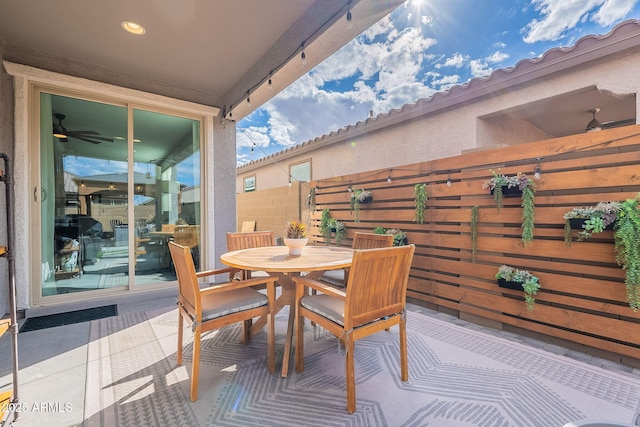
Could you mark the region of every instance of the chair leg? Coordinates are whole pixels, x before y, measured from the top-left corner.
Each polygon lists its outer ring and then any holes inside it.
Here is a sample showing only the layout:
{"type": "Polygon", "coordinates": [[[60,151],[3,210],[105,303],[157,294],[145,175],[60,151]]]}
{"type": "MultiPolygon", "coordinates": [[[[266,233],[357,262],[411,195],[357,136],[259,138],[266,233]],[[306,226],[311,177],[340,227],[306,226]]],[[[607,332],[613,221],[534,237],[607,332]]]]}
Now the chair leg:
{"type": "Polygon", "coordinates": [[[400,352],[401,374],[401,381],[408,381],[408,364],[407,343],[406,324],[406,320],[403,316],[400,321],[399,327],[400,331],[400,352]]]}
{"type": "MultiPolygon", "coordinates": [[[[296,311],[295,326],[295,366],[296,372],[301,373],[304,371],[304,317],[297,312],[296,311]]],[[[296,304],[296,309],[298,309],[298,304],[296,304]]]]}
{"type": "Polygon", "coordinates": [[[267,315],[267,324],[268,346],[268,368],[269,372],[274,373],[275,371],[275,321],[273,311],[267,315]]]}
{"type": "Polygon", "coordinates": [[[190,395],[191,401],[196,401],[198,398],[198,385],[199,365],[200,349],[201,327],[197,326],[194,332],[193,343],[192,371],[191,378],[191,386],[190,395]]]}
{"type": "Polygon", "coordinates": [[[177,359],[177,366],[181,366],[183,362],[183,316],[179,307],[178,309],[178,334],[177,353],[176,355],[177,359]]]}
{"type": "Polygon", "coordinates": [[[356,408],[355,378],[354,346],[354,342],[350,333],[347,333],[345,339],[346,361],[346,381],[347,403],[347,410],[350,414],[355,412],[356,408]]]}
{"type": "Polygon", "coordinates": [[[249,343],[250,339],[250,334],[252,323],[252,319],[248,319],[243,322],[243,336],[242,341],[245,345],[249,343]]]}

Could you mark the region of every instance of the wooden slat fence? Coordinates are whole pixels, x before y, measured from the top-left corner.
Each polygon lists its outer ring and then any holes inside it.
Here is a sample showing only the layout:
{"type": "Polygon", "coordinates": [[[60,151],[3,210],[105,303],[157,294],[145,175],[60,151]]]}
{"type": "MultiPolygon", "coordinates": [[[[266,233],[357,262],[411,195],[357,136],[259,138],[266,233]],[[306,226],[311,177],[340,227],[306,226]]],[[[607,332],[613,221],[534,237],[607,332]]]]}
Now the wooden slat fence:
{"type": "MultiPolygon", "coordinates": [[[[312,231],[315,242],[324,242],[318,228],[321,210],[328,207],[332,217],[346,223],[349,238],[342,245],[350,245],[354,231],[371,231],[374,227],[399,228],[407,233],[409,242],[417,246],[411,274],[409,295],[431,306],[437,306],[617,353],[622,356],[640,359],[640,312],[634,312],[626,302],[624,272],[616,265],[612,231],[605,231],[584,242],[575,242],[568,248],[564,242],[564,213],[574,207],[594,205],[601,201],[619,201],[635,197],[640,190],[640,125],[523,144],[505,148],[473,152],[459,156],[311,182],[315,190],[315,210],[312,214],[312,231]],[[535,202],[535,233],[533,242],[525,246],[521,240],[521,210],[519,198],[505,198],[502,210],[498,214],[491,195],[482,185],[491,175],[490,169],[509,175],[523,172],[532,177],[539,159],[541,170],[535,202]],[[528,270],[539,277],[542,288],[537,296],[534,311],[528,312],[521,292],[498,288],[494,275],[501,263],[528,270]],[[373,191],[373,202],[361,205],[360,222],[353,222],[348,185],[373,191]],[[423,224],[414,223],[414,184],[427,184],[428,200],[423,224]],[[478,206],[479,219],[476,255],[472,256],[471,219],[473,206],[478,206]]],[[[425,137],[425,144],[435,143],[425,137]]]]}

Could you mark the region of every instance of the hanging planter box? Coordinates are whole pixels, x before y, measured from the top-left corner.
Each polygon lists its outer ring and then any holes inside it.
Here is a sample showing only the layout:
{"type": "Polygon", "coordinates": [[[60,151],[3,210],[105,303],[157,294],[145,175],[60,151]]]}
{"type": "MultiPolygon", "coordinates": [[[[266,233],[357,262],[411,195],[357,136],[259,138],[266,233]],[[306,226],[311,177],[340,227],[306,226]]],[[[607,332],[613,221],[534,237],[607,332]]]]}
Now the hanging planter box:
{"type": "MultiPolygon", "coordinates": [[[[519,187],[515,186],[515,187],[502,186],[502,191],[503,197],[508,198],[522,197],[522,191],[519,187]]],[[[493,195],[494,193],[494,189],[491,189],[491,194],[493,195]]]]}
{"type": "MultiPolygon", "coordinates": [[[[569,219],[570,228],[576,230],[580,230],[584,229],[583,225],[587,219],[585,218],[571,218],[573,219],[569,219]]],[[[613,222],[605,227],[605,230],[613,230],[615,222],[613,222]]]]}
{"type": "Polygon", "coordinates": [[[516,290],[523,291],[523,287],[521,282],[509,281],[500,278],[498,279],[497,279],[499,287],[504,288],[516,290]]]}

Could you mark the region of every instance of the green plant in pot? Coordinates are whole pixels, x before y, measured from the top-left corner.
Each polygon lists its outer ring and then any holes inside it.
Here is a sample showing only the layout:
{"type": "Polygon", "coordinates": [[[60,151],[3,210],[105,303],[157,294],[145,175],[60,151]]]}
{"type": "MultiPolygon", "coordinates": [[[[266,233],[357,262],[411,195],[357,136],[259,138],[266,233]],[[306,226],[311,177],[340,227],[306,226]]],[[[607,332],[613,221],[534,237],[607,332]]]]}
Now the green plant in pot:
{"type": "Polygon", "coordinates": [[[564,238],[566,246],[570,246],[573,238],[571,230],[580,226],[581,230],[578,234],[578,241],[584,241],[594,234],[602,232],[609,227],[613,228],[613,225],[616,220],[618,212],[622,204],[619,202],[600,202],[595,206],[574,208],[563,215],[565,222],[564,230],[565,232],[564,238]]]}
{"type": "Polygon", "coordinates": [[[486,181],[483,185],[484,189],[489,189],[493,194],[496,205],[499,213],[502,206],[503,197],[507,194],[514,196],[518,195],[521,197],[522,217],[522,242],[526,245],[532,241],[534,236],[535,204],[535,182],[520,171],[514,176],[507,176],[491,170],[493,177],[486,181]],[[518,192],[514,194],[510,193],[518,192]]]}
{"type": "Polygon", "coordinates": [[[373,196],[372,192],[362,189],[354,188],[351,194],[351,210],[354,214],[354,222],[359,222],[360,220],[359,218],[360,204],[369,202],[373,200],[373,196]]]}
{"type": "Polygon", "coordinates": [[[633,199],[628,199],[622,203],[618,211],[614,227],[614,238],[616,254],[616,261],[622,267],[625,272],[625,281],[627,300],[631,308],[636,312],[640,307],[640,193],[633,199]]]}
{"type": "Polygon", "coordinates": [[[346,229],[345,225],[341,222],[333,218],[331,218],[329,209],[323,209],[321,214],[320,231],[324,238],[326,243],[330,245],[331,241],[332,235],[334,235],[336,245],[340,245],[342,241],[346,240],[346,229]]]}
{"type": "Polygon", "coordinates": [[[523,290],[526,304],[529,311],[533,310],[535,302],[535,296],[540,288],[539,280],[538,277],[525,270],[517,269],[513,267],[505,265],[501,265],[498,270],[495,276],[498,281],[499,286],[512,289],[523,290]]]}
{"type": "Polygon", "coordinates": [[[393,235],[393,246],[403,246],[408,244],[407,237],[406,233],[398,229],[386,229],[382,227],[376,227],[372,230],[374,234],[388,234],[393,235]]]}

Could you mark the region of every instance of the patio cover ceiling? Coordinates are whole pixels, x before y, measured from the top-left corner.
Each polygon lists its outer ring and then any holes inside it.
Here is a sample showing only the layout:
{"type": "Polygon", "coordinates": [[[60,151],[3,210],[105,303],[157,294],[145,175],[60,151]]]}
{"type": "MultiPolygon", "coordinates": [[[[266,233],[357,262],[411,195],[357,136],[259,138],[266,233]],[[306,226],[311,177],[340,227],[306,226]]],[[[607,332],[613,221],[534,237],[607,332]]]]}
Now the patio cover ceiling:
{"type": "Polygon", "coordinates": [[[5,60],[76,76],[129,87],[219,108],[234,106],[233,120],[241,119],[403,2],[399,0],[269,0],[197,1],[112,0],[104,2],[91,2],[72,0],[3,2],[0,18],[0,46],[5,60]],[[126,20],[136,21],[147,29],[144,36],[129,35],[120,26],[126,20]],[[348,9],[353,13],[352,28],[347,25],[346,16],[348,9]],[[303,42],[307,61],[306,65],[299,59],[303,42]],[[274,90],[266,90],[266,83],[271,73],[274,90]],[[251,92],[251,106],[246,103],[247,92],[251,92]]]}

